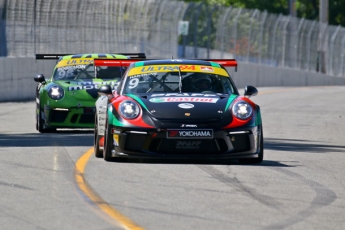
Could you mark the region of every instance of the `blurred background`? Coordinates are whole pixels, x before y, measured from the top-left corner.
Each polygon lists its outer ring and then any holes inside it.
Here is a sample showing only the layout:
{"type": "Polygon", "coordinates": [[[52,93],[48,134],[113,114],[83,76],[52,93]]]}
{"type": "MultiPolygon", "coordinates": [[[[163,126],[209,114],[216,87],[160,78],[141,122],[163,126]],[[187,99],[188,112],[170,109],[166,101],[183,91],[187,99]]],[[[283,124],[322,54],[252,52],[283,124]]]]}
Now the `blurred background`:
{"type": "MultiPolygon", "coordinates": [[[[345,0],[256,0],[217,0],[195,1],[153,0],[22,0],[0,0],[0,77],[6,80],[17,69],[19,58],[33,58],[38,53],[100,53],[143,52],[150,58],[236,58],[239,62],[306,72],[323,74],[337,78],[336,82],[343,84],[345,69],[345,33],[344,24],[345,0]],[[8,65],[14,65],[9,69],[8,65]]],[[[40,70],[46,71],[34,63],[26,72],[30,74],[40,70]]]]}

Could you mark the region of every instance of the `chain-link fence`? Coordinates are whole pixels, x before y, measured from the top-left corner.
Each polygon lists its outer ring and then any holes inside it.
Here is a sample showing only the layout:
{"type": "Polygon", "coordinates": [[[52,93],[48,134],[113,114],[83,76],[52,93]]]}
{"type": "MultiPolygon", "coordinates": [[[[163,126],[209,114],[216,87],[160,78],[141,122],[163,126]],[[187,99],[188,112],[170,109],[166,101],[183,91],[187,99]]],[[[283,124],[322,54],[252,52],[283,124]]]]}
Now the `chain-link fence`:
{"type": "Polygon", "coordinates": [[[100,53],[111,52],[145,52],[149,58],[168,58],[175,57],[198,58],[217,58],[234,57],[239,61],[325,73],[335,76],[345,76],[345,29],[341,27],[331,26],[308,20],[287,16],[271,14],[259,11],[199,3],[186,3],[181,1],[161,0],[34,0],[0,0],[0,56],[15,57],[32,57],[36,53],[83,53],[96,52],[100,53]],[[188,35],[179,35],[178,27],[179,21],[189,21],[188,35]]]}

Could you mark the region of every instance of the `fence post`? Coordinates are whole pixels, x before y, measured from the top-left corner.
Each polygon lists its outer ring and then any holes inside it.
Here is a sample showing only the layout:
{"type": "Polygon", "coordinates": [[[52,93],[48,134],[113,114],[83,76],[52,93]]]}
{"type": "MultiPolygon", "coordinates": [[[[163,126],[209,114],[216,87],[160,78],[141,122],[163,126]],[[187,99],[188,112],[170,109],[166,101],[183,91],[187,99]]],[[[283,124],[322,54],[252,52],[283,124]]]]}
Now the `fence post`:
{"type": "Polygon", "coordinates": [[[240,8],[235,18],[234,29],[234,54],[235,52],[234,56],[236,59],[237,51],[237,28],[238,18],[242,10],[242,8],[240,8]]]}
{"type": "Polygon", "coordinates": [[[193,16],[195,16],[194,21],[194,45],[193,43],[194,47],[194,58],[198,58],[198,39],[197,41],[198,37],[198,21],[201,10],[201,6],[205,3],[200,3],[198,7],[197,8],[197,13],[193,16]]]}
{"type": "Polygon", "coordinates": [[[344,35],[341,43],[341,48],[342,52],[341,57],[341,66],[340,73],[341,71],[343,78],[345,74],[344,64],[345,48],[345,37],[344,35]]]}
{"type": "Polygon", "coordinates": [[[299,51],[301,49],[297,49],[302,47],[299,46],[299,39],[300,41],[299,37],[301,29],[305,19],[303,18],[302,18],[298,26],[296,35],[297,42],[295,43],[293,48],[295,56],[295,61],[293,67],[296,68],[297,68],[298,63],[299,51]]]}
{"type": "Polygon", "coordinates": [[[224,58],[224,48],[225,50],[224,46],[225,32],[225,31],[227,27],[225,25],[227,19],[229,15],[232,8],[231,5],[227,10],[222,20],[221,27],[220,25],[221,33],[221,43],[220,47],[221,53],[221,58],[224,58]]]}
{"type": "Polygon", "coordinates": [[[264,29],[263,27],[266,21],[267,15],[268,14],[267,11],[264,11],[264,14],[263,19],[261,23],[260,30],[259,46],[259,52],[258,63],[261,64],[262,52],[262,48],[261,48],[262,46],[264,29]]]}
{"type": "Polygon", "coordinates": [[[255,9],[251,17],[250,21],[250,25],[248,39],[248,45],[247,56],[246,60],[247,58],[247,62],[249,62],[250,51],[251,41],[251,35],[252,25],[253,19],[256,15],[259,12],[257,11],[259,10],[255,9]]]}
{"type": "Polygon", "coordinates": [[[311,34],[316,23],[316,21],[313,21],[313,22],[308,33],[307,38],[308,43],[307,44],[307,70],[309,71],[311,70],[310,66],[311,46],[311,34]]]}
{"type": "Polygon", "coordinates": [[[330,59],[329,62],[329,68],[330,72],[329,70],[330,75],[334,75],[333,67],[334,51],[334,41],[341,27],[340,25],[339,25],[336,30],[333,34],[331,38],[331,41],[330,46],[331,44],[329,58],[330,59]]]}
{"type": "Polygon", "coordinates": [[[274,26],[273,32],[273,36],[272,40],[273,40],[272,44],[271,55],[271,60],[274,60],[273,56],[274,56],[275,47],[275,43],[276,37],[275,39],[276,35],[276,30],[281,17],[282,17],[282,14],[279,14],[278,18],[274,26]]]}

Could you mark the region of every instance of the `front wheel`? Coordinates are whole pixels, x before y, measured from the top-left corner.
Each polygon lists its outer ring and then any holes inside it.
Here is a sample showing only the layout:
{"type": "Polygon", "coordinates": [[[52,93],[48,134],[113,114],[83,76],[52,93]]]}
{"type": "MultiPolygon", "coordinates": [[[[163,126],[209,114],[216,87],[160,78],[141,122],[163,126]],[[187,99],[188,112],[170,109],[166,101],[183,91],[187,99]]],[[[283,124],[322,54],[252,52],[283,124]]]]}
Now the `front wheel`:
{"type": "Polygon", "coordinates": [[[95,157],[100,158],[104,157],[103,156],[103,152],[104,151],[100,150],[99,141],[98,129],[97,114],[95,117],[94,134],[94,151],[95,157]]]}
{"type": "Polygon", "coordinates": [[[257,158],[243,159],[239,160],[240,163],[251,164],[257,164],[262,162],[263,160],[264,155],[264,151],[263,134],[263,130],[261,125],[260,130],[260,150],[257,158]]]}
{"type": "Polygon", "coordinates": [[[41,133],[45,133],[54,132],[57,130],[54,128],[48,128],[44,127],[44,122],[45,122],[43,118],[42,117],[42,112],[41,107],[38,103],[38,115],[36,112],[36,130],[40,132],[41,133]]]}
{"type": "Polygon", "coordinates": [[[110,127],[108,124],[107,118],[106,120],[105,129],[104,140],[104,144],[103,157],[105,161],[111,161],[111,154],[113,147],[112,143],[112,139],[110,127]]]}

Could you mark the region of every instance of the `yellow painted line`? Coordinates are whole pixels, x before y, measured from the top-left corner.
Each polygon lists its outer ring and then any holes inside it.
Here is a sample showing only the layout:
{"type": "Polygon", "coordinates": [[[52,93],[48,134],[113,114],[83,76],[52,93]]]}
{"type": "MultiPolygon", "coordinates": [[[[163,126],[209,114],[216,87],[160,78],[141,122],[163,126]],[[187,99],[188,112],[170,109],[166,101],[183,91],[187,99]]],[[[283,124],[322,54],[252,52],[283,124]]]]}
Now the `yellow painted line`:
{"type": "Polygon", "coordinates": [[[91,148],[79,158],[76,164],[74,172],[75,179],[78,186],[83,193],[106,214],[117,221],[124,229],[135,230],[143,230],[145,229],[136,224],[131,220],[127,217],[122,214],[106,202],[99,196],[95,193],[84,177],[85,168],[90,158],[93,153],[93,148],[91,148]]]}

